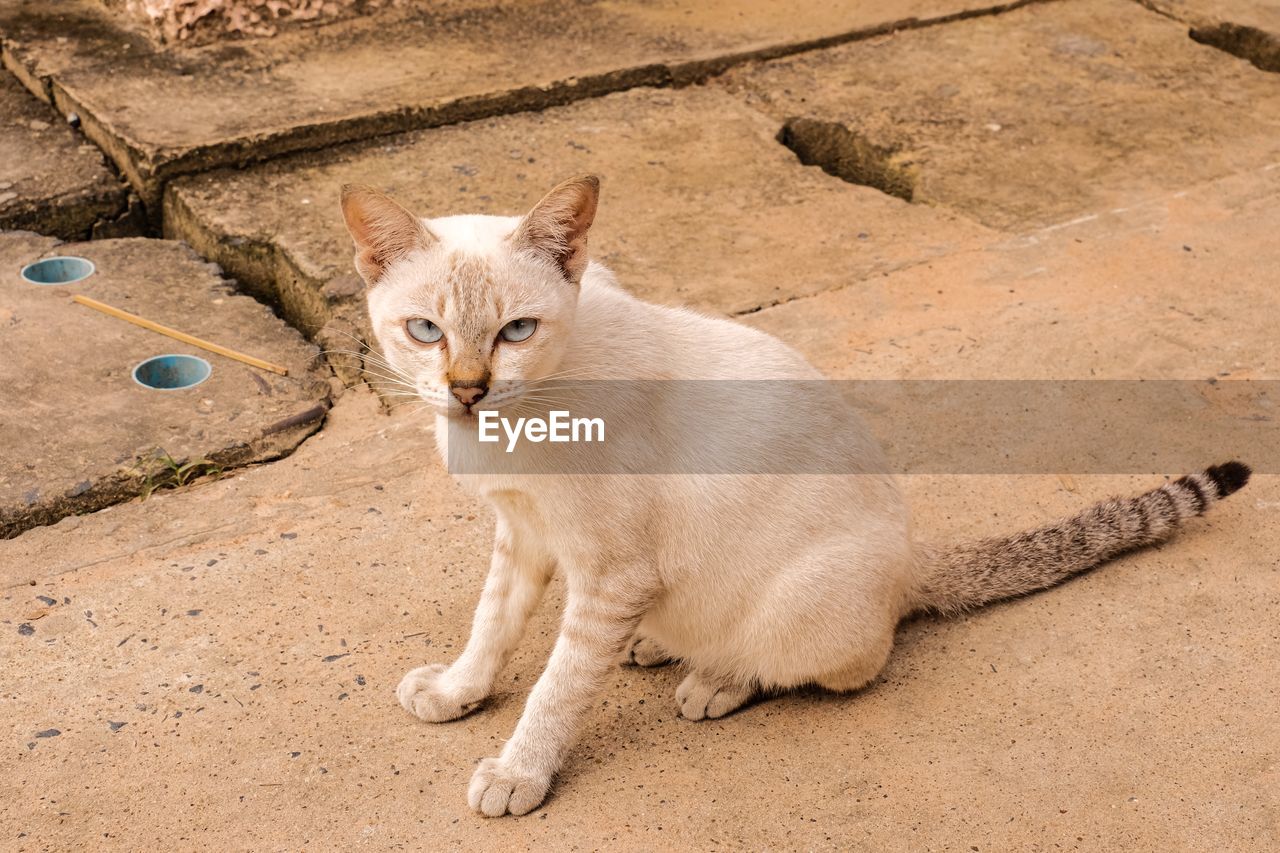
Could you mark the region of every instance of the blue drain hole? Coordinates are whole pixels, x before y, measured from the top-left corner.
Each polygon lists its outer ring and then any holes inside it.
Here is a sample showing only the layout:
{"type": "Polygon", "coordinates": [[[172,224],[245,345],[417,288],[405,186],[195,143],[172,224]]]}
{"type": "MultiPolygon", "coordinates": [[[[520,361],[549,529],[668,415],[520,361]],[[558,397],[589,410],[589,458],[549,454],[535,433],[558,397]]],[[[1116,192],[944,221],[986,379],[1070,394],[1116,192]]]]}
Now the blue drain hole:
{"type": "Polygon", "coordinates": [[[72,256],[58,256],[31,263],[22,268],[21,275],[24,280],[30,283],[40,285],[59,285],[68,284],[83,280],[95,272],[95,267],[92,262],[84,258],[72,256]]]}
{"type": "Polygon", "coordinates": [[[192,387],[206,380],[211,374],[211,365],[203,359],[195,356],[180,354],[167,354],[150,358],[138,364],[133,370],[132,374],[135,381],[142,386],[157,390],[180,390],[192,387]]]}

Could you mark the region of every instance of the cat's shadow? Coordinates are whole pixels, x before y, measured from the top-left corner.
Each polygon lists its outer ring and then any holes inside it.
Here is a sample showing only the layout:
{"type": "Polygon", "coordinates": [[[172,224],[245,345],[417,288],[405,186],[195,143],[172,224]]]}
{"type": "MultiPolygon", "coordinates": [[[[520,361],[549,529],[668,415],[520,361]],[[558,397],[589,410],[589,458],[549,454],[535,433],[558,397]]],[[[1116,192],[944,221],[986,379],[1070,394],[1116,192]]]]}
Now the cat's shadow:
{"type": "MultiPolygon", "coordinates": [[[[635,742],[636,732],[650,721],[664,728],[655,735],[657,743],[670,747],[700,733],[713,737],[735,737],[740,725],[767,709],[780,714],[802,714],[816,706],[845,712],[879,692],[896,689],[901,683],[925,677],[915,665],[921,656],[944,654],[941,634],[955,631],[981,630],[979,624],[1005,608],[1018,605],[1016,597],[965,615],[963,627],[957,618],[923,614],[905,618],[897,628],[893,653],[883,671],[865,687],[849,692],[838,693],[813,685],[759,694],[723,718],[690,722],[679,715],[674,696],[676,688],[689,670],[679,661],[652,667],[622,666],[623,677],[644,682],[642,703],[655,702],[666,711],[643,720],[634,713],[621,712],[595,730],[594,737],[584,738],[568,756],[540,810],[552,805],[567,781],[593,769],[601,763],[600,754],[617,752],[620,744],[629,743],[627,750],[645,748],[635,742]]],[[[492,696],[484,708],[493,711],[523,705],[528,691],[517,688],[492,696]]]]}

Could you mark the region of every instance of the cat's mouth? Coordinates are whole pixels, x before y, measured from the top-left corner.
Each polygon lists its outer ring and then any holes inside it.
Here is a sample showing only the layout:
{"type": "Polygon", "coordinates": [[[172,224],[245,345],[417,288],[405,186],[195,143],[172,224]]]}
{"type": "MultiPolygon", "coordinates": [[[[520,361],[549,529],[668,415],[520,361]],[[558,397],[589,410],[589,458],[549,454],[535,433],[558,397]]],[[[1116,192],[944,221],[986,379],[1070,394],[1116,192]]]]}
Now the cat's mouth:
{"type": "Polygon", "coordinates": [[[455,399],[448,400],[443,406],[438,403],[433,404],[437,413],[445,416],[452,420],[467,422],[473,422],[477,420],[482,412],[490,411],[499,413],[510,408],[518,403],[521,395],[514,393],[499,394],[490,399],[489,395],[471,404],[465,404],[455,399]]]}
{"type": "Polygon", "coordinates": [[[542,399],[537,388],[522,380],[495,380],[489,385],[484,394],[470,403],[465,402],[447,388],[431,386],[419,386],[419,396],[436,414],[453,420],[473,422],[477,420],[481,412],[510,413],[514,410],[530,407],[536,410],[542,399]]]}
{"type": "Polygon", "coordinates": [[[517,390],[508,388],[498,389],[492,388],[480,398],[471,403],[465,403],[447,389],[427,386],[418,386],[418,397],[421,402],[427,404],[428,409],[436,415],[457,420],[475,420],[481,411],[502,411],[518,403],[523,395],[517,390]]]}

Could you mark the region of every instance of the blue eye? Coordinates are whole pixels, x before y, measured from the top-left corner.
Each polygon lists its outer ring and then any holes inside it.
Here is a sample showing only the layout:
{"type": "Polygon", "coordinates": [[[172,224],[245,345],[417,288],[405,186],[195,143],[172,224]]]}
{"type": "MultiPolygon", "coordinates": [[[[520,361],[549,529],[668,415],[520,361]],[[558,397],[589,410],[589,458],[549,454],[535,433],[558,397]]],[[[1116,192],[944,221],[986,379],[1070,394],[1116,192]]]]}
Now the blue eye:
{"type": "Polygon", "coordinates": [[[537,320],[532,318],[522,318],[510,322],[501,329],[499,335],[501,339],[510,342],[520,342],[526,340],[533,334],[537,327],[537,320]]]}
{"type": "Polygon", "coordinates": [[[439,327],[430,321],[423,318],[412,318],[405,322],[406,330],[411,337],[422,343],[434,343],[441,340],[443,333],[439,327]]]}

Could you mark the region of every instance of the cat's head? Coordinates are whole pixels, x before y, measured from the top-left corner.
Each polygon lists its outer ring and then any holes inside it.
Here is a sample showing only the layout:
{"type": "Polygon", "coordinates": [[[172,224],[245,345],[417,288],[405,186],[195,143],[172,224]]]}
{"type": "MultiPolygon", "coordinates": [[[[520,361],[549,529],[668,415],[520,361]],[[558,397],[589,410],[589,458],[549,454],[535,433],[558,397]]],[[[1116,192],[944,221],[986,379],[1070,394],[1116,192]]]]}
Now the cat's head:
{"type": "Polygon", "coordinates": [[[516,401],[524,383],[546,377],[557,369],[574,322],[580,281],[588,265],[587,236],[597,208],[599,182],[595,176],[580,176],[557,185],[524,218],[474,215],[421,219],[384,194],[364,186],[345,186],[342,193],[342,213],[356,246],[355,266],[366,283],[371,326],[391,367],[442,415],[469,416],[477,409],[499,409],[516,401]]]}

